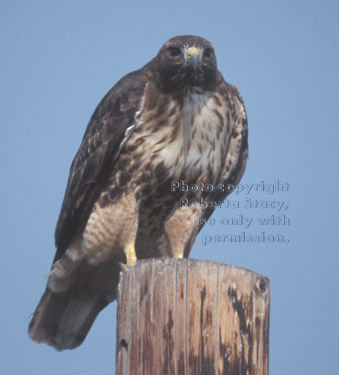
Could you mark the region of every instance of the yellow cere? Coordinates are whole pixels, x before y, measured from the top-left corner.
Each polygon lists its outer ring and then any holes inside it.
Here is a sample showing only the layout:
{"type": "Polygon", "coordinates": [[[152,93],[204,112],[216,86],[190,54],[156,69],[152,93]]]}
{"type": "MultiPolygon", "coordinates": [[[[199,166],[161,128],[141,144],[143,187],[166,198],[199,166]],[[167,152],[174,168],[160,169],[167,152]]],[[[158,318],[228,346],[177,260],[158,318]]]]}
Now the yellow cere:
{"type": "Polygon", "coordinates": [[[198,55],[200,54],[199,50],[195,47],[190,47],[187,52],[188,57],[190,57],[195,54],[199,54],[198,55]]]}

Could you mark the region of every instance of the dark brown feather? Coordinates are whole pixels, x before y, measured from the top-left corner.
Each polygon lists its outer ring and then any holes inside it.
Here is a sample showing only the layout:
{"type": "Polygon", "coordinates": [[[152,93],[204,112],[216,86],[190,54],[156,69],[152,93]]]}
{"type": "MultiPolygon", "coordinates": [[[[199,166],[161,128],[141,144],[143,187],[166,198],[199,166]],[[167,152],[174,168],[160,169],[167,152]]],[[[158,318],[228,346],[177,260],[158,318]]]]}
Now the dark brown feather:
{"type": "Polygon", "coordinates": [[[101,101],[92,116],[88,125],[80,147],[72,163],[66,190],[55,232],[55,240],[57,251],[53,263],[62,257],[75,233],[83,228],[94,204],[114,166],[114,162],[118,158],[121,144],[125,136],[125,132],[128,127],[134,124],[135,115],[143,95],[146,81],[145,67],[124,77],[111,89],[101,101]]]}

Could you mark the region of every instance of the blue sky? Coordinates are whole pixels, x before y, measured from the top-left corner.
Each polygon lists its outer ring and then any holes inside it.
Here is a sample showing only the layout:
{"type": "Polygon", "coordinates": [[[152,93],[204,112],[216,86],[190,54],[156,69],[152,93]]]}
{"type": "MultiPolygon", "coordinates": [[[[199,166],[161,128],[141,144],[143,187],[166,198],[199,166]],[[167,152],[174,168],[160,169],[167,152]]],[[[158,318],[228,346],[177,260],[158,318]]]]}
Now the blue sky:
{"type": "Polygon", "coordinates": [[[116,303],[112,304],[100,314],[83,345],[76,350],[59,353],[44,345],[36,345],[26,336],[29,319],[45,287],[46,277],[54,255],[54,231],[72,159],[80,144],[87,122],[99,101],[118,79],[148,62],[166,40],[175,35],[186,34],[201,35],[212,42],[216,51],[219,69],[227,81],[238,86],[246,105],[249,121],[250,158],[242,185],[258,185],[259,191],[233,193],[228,200],[240,203],[238,208],[219,208],[213,216],[217,223],[204,228],[196,241],[190,257],[226,263],[247,268],[269,277],[271,282],[270,373],[275,375],[298,374],[337,374],[339,370],[338,327],[339,250],[338,245],[338,162],[339,126],[338,105],[339,67],[338,28],[339,4],[336,0],[234,1],[87,1],[29,1],[3,0],[0,7],[1,21],[0,97],[1,115],[0,137],[1,193],[1,299],[0,372],[11,374],[114,374],[116,303]],[[209,237],[243,233],[250,235],[265,233],[266,242],[233,243],[229,242],[203,243],[209,237]],[[288,190],[269,194],[259,190],[263,180],[265,184],[288,183],[288,190]],[[258,219],[269,218],[289,219],[289,225],[260,225],[258,219]],[[249,227],[226,225],[228,218],[242,218],[254,221],[249,227]],[[272,201],[286,204],[280,212],[268,206],[272,201]],[[245,206],[246,199],[259,201],[257,208],[245,206]],[[289,241],[270,242],[280,234],[289,241]]]}

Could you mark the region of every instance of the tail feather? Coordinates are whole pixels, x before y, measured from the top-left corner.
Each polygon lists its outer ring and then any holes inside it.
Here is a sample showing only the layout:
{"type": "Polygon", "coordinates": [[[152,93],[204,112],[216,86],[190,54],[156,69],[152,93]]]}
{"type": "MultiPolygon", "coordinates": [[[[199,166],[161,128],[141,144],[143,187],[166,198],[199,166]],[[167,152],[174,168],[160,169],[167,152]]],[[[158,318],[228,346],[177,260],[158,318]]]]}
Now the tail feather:
{"type": "Polygon", "coordinates": [[[44,342],[58,350],[72,349],[80,345],[84,340],[96,317],[103,308],[109,303],[115,299],[120,269],[119,265],[115,263],[113,268],[111,263],[110,267],[104,266],[90,266],[87,264],[77,271],[79,277],[71,277],[74,281],[66,291],[58,292],[51,291],[48,285],[34,313],[30,323],[28,332],[31,339],[39,343],[44,342]]]}

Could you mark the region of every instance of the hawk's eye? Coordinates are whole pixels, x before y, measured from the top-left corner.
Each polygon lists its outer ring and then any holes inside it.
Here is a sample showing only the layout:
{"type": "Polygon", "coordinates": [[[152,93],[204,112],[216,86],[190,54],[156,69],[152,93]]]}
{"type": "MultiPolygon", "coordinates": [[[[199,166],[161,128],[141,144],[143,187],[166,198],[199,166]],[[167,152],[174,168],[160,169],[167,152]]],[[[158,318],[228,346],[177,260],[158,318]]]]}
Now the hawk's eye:
{"type": "Polygon", "coordinates": [[[212,54],[213,52],[211,48],[206,48],[204,52],[203,57],[208,59],[212,57],[212,54]]]}
{"type": "Polygon", "coordinates": [[[181,53],[181,51],[179,47],[172,47],[174,46],[168,48],[168,52],[171,57],[178,57],[181,53]]]}

